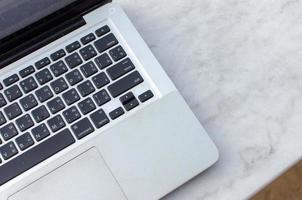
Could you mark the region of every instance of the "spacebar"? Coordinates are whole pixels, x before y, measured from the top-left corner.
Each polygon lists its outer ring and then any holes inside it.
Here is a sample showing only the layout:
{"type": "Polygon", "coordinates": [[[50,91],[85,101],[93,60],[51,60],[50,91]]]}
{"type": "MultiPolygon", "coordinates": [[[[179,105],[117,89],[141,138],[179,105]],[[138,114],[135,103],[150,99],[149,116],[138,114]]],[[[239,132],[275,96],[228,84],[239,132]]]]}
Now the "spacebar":
{"type": "Polygon", "coordinates": [[[19,175],[33,167],[48,158],[67,147],[76,141],[75,140],[68,129],[66,129],[41,143],[17,157],[1,166],[0,167],[0,186],[19,175]]]}

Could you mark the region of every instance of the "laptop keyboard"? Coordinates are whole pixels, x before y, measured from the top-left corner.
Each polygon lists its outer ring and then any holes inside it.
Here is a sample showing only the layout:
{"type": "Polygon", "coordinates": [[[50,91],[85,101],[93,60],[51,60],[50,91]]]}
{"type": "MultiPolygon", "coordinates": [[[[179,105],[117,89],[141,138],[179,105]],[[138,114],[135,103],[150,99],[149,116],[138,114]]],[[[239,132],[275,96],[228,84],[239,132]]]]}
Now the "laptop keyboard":
{"type": "Polygon", "coordinates": [[[20,70],[18,74],[14,74],[4,79],[0,87],[0,135],[0,185],[5,183],[79,140],[99,129],[155,96],[150,89],[137,96],[130,90],[145,81],[144,80],[121,45],[107,25],[106,25],[68,45],[64,49],[60,49],[50,54],[49,56],[35,62],[30,66],[20,70]],[[110,102],[117,97],[120,105],[108,112],[104,112],[103,106],[110,102]]]}

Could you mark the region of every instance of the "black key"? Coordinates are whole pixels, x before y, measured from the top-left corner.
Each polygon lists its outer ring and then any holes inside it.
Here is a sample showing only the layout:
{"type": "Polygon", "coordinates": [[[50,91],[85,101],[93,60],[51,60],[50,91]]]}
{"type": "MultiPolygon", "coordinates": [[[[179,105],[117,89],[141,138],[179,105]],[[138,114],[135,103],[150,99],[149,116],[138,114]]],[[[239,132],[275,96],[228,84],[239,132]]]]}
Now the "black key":
{"type": "Polygon", "coordinates": [[[119,98],[122,104],[124,105],[128,103],[134,99],[135,99],[135,97],[132,92],[128,92],[128,93],[124,95],[119,98]]]}
{"type": "Polygon", "coordinates": [[[32,115],[37,123],[38,123],[48,118],[50,115],[45,106],[43,105],[39,107],[32,111],[32,115]]]}
{"type": "Polygon", "coordinates": [[[0,95],[0,108],[6,105],[7,103],[3,95],[1,93],[0,95]]]}
{"type": "Polygon", "coordinates": [[[38,105],[37,101],[33,94],[31,94],[27,96],[21,99],[20,98],[20,103],[24,110],[27,111],[33,108],[38,105]]]}
{"type": "Polygon", "coordinates": [[[96,30],[95,32],[98,37],[102,36],[110,31],[110,28],[106,25],[96,30]]]}
{"type": "Polygon", "coordinates": [[[81,139],[86,136],[93,132],[94,130],[93,126],[88,118],[85,118],[83,119],[71,126],[71,128],[77,138],[77,139],[81,139]]]}
{"type": "Polygon", "coordinates": [[[59,50],[51,54],[50,56],[53,61],[56,61],[61,58],[65,56],[66,54],[64,50],[62,49],[59,50]]]}
{"type": "MultiPolygon", "coordinates": [[[[0,148],[0,152],[3,158],[6,160],[10,159],[12,157],[18,153],[18,151],[14,143],[12,142],[10,142],[4,145],[0,148]]],[[[1,171],[2,173],[4,172],[2,171],[1,171]]]]}
{"type": "Polygon", "coordinates": [[[94,63],[91,61],[81,66],[80,68],[85,77],[89,77],[94,74],[98,72],[98,70],[94,63]]]}
{"type": "Polygon", "coordinates": [[[101,109],[97,111],[90,115],[90,117],[95,126],[95,127],[100,128],[107,124],[107,122],[108,124],[110,120],[108,118],[106,114],[103,110],[104,109],[101,109]]]}
{"type": "Polygon", "coordinates": [[[96,106],[90,97],[84,100],[79,103],[78,104],[79,107],[83,115],[84,115],[94,110],[95,108],[96,110],[96,106]]]}
{"type": "Polygon", "coordinates": [[[34,137],[38,142],[42,140],[50,135],[50,133],[46,125],[44,123],[32,129],[32,133],[34,137]]]}
{"type": "Polygon", "coordinates": [[[32,91],[38,87],[38,86],[34,78],[32,77],[30,77],[20,82],[20,85],[24,92],[24,93],[28,93],[32,91]]]}
{"type": "Polygon", "coordinates": [[[80,97],[78,93],[75,89],[72,89],[68,91],[62,95],[67,105],[70,105],[76,102],[80,99],[80,97]]]}
{"type": "Polygon", "coordinates": [[[67,88],[68,90],[68,86],[65,80],[64,81],[64,77],[63,79],[62,77],[52,82],[50,83],[52,84],[50,84],[55,93],[58,94],[66,90],[67,88]]]}
{"type": "Polygon", "coordinates": [[[151,90],[149,90],[145,92],[138,96],[139,99],[142,103],[145,102],[153,97],[154,95],[151,90]]]}
{"type": "Polygon", "coordinates": [[[5,141],[6,141],[12,138],[18,134],[18,132],[14,124],[12,123],[10,123],[6,125],[0,129],[0,133],[5,141]]]}
{"type": "Polygon", "coordinates": [[[39,69],[40,69],[50,64],[51,61],[50,60],[48,57],[46,57],[44,58],[39,61],[35,63],[36,68],[39,69]]]}
{"type": "Polygon", "coordinates": [[[109,95],[106,91],[105,89],[102,90],[93,95],[93,97],[96,102],[99,106],[101,106],[110,101],[111,99],[109,95]]]}
{"type": "Polygon", "coordinates": [[[16,142],[20,149],[23,151],[25,150],[34,144],[34,143],[33,139],[29,133],[26,133],[20,136],[21,137],[16,138],[16,142]]]}
{"type": "Polygon", "coordinates": [[[105,53],[101,55],[95,59],[96,64],[97,64],[100,69],[103,69],[111,65],[112,63],[112,62],[110,58],[107,53],[105,53]]]}
{"type": "Polygon", "coordinates": [[[125,113],[122,107],[118,107],[118,108],[109,113],[110,118],[113,120],[119,117],[125,113]]]}
{"type": "Polygon", "coordinates": [[[95,89],[91,82],[91,81],[88,80],[84,82],[79,85],[77,86],[79,87],[77,87],[81,95],[84,97],[90,94],[95,91],[95,89]]]}
{"type": "Polygon", "coordinates": [[[30,67],[27,67],[19,72],[19,75],[23,78],[24,78],[29,75],[35,72],[35,70],[33,66],[28,66],[30,67]]]}
{"type": "Polygon", "coordinates": [[[115,36],[111,33],[106,36],[96,41],[94,44],[98,51],[101,53],[106,50],[116,45],[117,43],[118,45],[118,42],[115,36]]]}
{"type": "Polygon", "coordinates": [[[129,111],[138,106],[139,104],[139,103],[135,97],[134,99],[133,99],[126,104],[125,103],[124,108],[128,111],[129,111]]]}
{"type": "Polygon", "coordinates": [[[109,51],[109,53],[115,62],[116,61],[117,61],[123,58],[127,55],[123,48],[119,45],[119,46],[116,47],[109,51]]]}
{"type": "Polygon", "coordinates": [[[96,38],[93,33],[91,33],[81,38],[81,41],[83,45],[85,45],[92,41],[96,39],[96,38]]]}
{"type": "Polygon", "coordinates": [[[78,69],[76,69],[72,71],[66,75],[66,78],[70,85],[72,86],[78,83],[83,80],[83,77],[78,69]]]}
{"type": "Polygon", "coordinates": [[[50,66],[50,68],[54,75],[57,77],[63,74],[68,71],[68,69],[64,62],[62,61],[60,61],[50,66]]]}
{"type": "Polygon", "coordinates": [[[78,50],[81,46],[81,44],[77,41],[76,41],[71,44],[67,46],[66,47],[67,52],[70,53],[76,50],[77,48],[78,50]]]}
{"type": "Polygon", "coordinates": [[[22,93],[19,87],[20,86],[15,85],[13,86],[12,86],[4,91],[5,94],[8,100],[11,102],[17,99],[22,96],[22,93]]]}
{"type": "Polygon", "coordinates": [[[108,82],[110,82],[108,77],[107,76],[104,72],[102,72],[92,78],[92,80],[95,85],[98,89],[103,87],[108,84],[110,83],[108,82]]]}
{"type": "Polygon", "coordinates": [[[137,71],[135,71],[123,78],[114,83],[107,87],[109,91],[113,97],[116,97],[125,92],[136,86],[144,81],[144,80],[141,76],[137,71]]]}
{"type": "Polygon", "coordinates": [[[133,70],[135,67],[129,58],[126,59],[111,67],[107,69],[107,72],[112,80],[116,80],[116,79],[133,70]]]}
{"type": "Polygon", "coordinates": [[[81,117],[81,115],[78,110],[75,106],[72,107],[63,112],[63,115],[65,119],[68,122],[66,123],[71,123],[75,121],[81,117]]]}
{"type": "Polygon", "coordinates": [[[96,56],[97,54],[97,53],[93,46],[91,45],[89,45],[85,47],[80,50],[80,53],[84,60],[86,61],[96,56]]]}
{"type": "Polygon", "coordinates": [[[36,95],[38,99],[41,103],[44,102],[54,96],[53,95],[53,94],[50,88],[48,87],[50,86],[45,86],[35,92],[36,95]]]}
{"type": "Polygon", "coordinates": [[[4,89],[3,88],[3,86],[0,82],[0,90],[4,89]]]}
{"type": "Polygon", "coordinates": [[[9,77],[3,80],[4,85],[6,86],[10,86],[11,85],[19,80],[19,78],[17,74],[14,74],[9,77]]]}
{"type": "Polygon", "coordinates": [[[48,82],[53,79],[53,78],[49,70],[47,69],[45,69],[37,73],[36,74],[35,76],[40,84],[41,85],[42,85],[48,82]]]}
{"type": "MultiPolygon", "coordinates": [[[[6,120],[2,112],[0,110],[0,126],[6,123],[6,120]]],[[[0,143],[1,145],[1,140],[0,143]]]]}
{"type": "Polygon", "coordinates": [[[4,184],[15,177],[30,169],[36,165],[62,150],[74,143],[75,141],[71,133],[67,128],[61,132],[46,140],[40,144],[13,159],[9,162],[5,163],[4,165],[0,166],[0,186],[4,184]]]}
{"type": "Polygon", "coordinates": [[[47,105],[52,114],[54,114],[64,109],[65,107],[65,106],[61,98],[59,97],[57,97],[47,103],[47,105]]]}
{"type": "Polygon", "coordinates": [[[22,114],[22,111],[19,105],[17,104],[19,103],[14,103],[4,108],[4,111],[7,116],[9,120],[13,119],[22,114]]]}
{"type": "Polygon", "coordinates": [[[16,120],[16,123],[20,130],[22,132],[26,130],[34,125],[34,123],[31,118],[29,114],[27,114],[21,117],[16,120]]]}
{"type": "Polygon", "coordinates": [[[59,115],[56,116],[48,120],[47,122],[52,131],[52,132],[56,132],[66,126],[65,122],[64,122],[62,117],[59,115]]]}
{"type": "Polygon", "coordinates": [[[83,62],[78,53],[74,53],[70,55],[65,58],[65,60],[67,64],[71,69],[83,63],[83,62]]]}

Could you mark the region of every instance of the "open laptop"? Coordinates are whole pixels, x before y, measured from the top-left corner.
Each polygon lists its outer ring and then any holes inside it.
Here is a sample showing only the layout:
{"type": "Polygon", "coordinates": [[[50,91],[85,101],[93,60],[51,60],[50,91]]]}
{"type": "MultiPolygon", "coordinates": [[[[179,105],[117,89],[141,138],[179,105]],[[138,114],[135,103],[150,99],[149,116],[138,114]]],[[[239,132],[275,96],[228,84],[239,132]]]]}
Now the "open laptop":
{"type": "Polygon", "coordinates": [[[0,0],[0,82],[0,200],[152,200],[159,199],[200,173],[217,161],[218,151],[175,87],[120,7],[108,1],[100,0],[0,0]]]}

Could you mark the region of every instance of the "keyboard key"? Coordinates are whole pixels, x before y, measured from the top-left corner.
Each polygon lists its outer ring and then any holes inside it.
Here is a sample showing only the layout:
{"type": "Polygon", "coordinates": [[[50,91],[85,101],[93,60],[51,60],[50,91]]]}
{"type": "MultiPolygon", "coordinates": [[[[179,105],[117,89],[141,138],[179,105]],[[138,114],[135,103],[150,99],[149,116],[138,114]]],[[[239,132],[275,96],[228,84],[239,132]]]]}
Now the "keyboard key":
{"type": "Polygon", "coordinates": [[[102,38],[96,41],[94,44],[98,51],[101,53],[106,50],[116,45],[117,43],[118,45],[118,42],[115,36],[111,33],[102,38]]]}
{"type": "Polygon", "coordinates": [[[127,55],[123,48],[119,45],[119,46],[116,47],[109,51],[109,53],[115,62],[116,61],[117,61],[123,58],[127,55]]]}
{"type": "Polygon", "coordinates": [[[109,79],[105,73],[103,72],[100,73],[92,78],[92,80],[94,84],[98,89],[101,88],[110,83],[109,79]]]}
{"type": "Polygon", "coordinates": [[[103,69],[111,65],[112,63],[112,62],[110,58],[106,52],[105,54],[103,54],[96,58],[95,61],[99,68],[102,69],[103,69]]]}
{"type": "Polygon", "coordinates": [[[85,118],[83,119],[71,126],[71,128],[77,138],[77,139],[81,139],[86,136],[93,132],[96,129],[94,129],[92,124],[91,123],[88,118],[85,118]]]}
{"type": "Polygon", "coordinates": [[[16,142],[19,148],[23,151],[25,150],[34,144],[34,143],[33,139],[29,133],[26,133],[20,136],[21,137],[16,138],[16,142]]]}
{"type": "Polygon", "coordinates": [[[70,85],[72,86],[82,81],[83,79],[83,77],[78,69],[76,69],[66,75],[66,78],[70,85]]]}
{"type": "Polygon", "coordinates": [[[11,102],[17,99],[22,96],[22,93],[19,87],[20,86],[15,85],[13,86],[12,86],[4,91],[5,94],[8,100],[11,102]]]}
{"type": "Polygon", "coordinates": [[[7,116],[9,120],[11,120],[22,114],[22,111],[19,105],[17,104],[19,103],[14,103],[4,108],[4,111],[7,116]]]}
{"type": "Polygon", "coordinates": [[[90,115],[90,117],[95,126],[95,127],[100,128],[104,126],[105,125],[110,122],[110,121],[107,116],[105,112],[104,113],[103,109],[101,109],[97,111],[90,115]]]}
{"type": "Polygon", "coordinates": [[[101,106],[110,101],[111,99],[109,95],[106,91],[105,89],[102,90],[93,95],[93,97],[96,102],[99,106],[101,106]]]}
{"type": "Polygon", "coordinates": [[[35,72],[35,70],[33,66],[28,66],[30,67],[27,67],[19,72],[19,75],[23,78],[24,78],[31,74],[35,72]]]}
{"type": "Polygon", "coordinates": [[[3,80],[5,86],[9,86],[18,81],[19,79],[19,78],[17,74],[14,74],[12,75],[7,78],[3,80]]]}
{"type": "Polygon", "coordinates": [[[35,96],[31,94],[27,96],[21,99],[20,98],[20,103],[24,110],[27,111],[33,108],[38,105],[38,103],[35,97],[33,97],[35,96]]]}
{"type": "Polygon", "coordinates": [[[131,101],[131,100],[135,99],[135,97],[133,93],[132,92],[128,92],[128,93],[124,95],[119,98],[122,104],[124,105],[131,101]]]}
{"type": "Polygon", "coordinates": [[[145,92],[138,96],[139,100],[143,103],[152,98],[154,95],[151,90],[149,90],[145,92]]]}
{"type": "Polygon", "coordinates": [[[136,86],[144,81],[144,80],[141,76],[137,71],[135,71],[123,78],[114,83],[107,87],[109,91],[113,97],[116,97],[125,92],[136,86]]]}
{"type": "Polygon", "coordinates": [[[135,67],[129,58],[126,59],[111,67],[107,69],[107,72],[110,77],[112,80],[116,80],[116,79],[133,70],[135,67]]]}
{"type": "Polygon", "coordinates": [[[77,86],[79,87],[77,87],[81,95],[84,97],[90,94],[95,91],[95,89],[91,82],[91,81],[88,80],[84,82],[79,85],[77,86]]]}
{"type": "Polygon", "coordinates": [[[54,114],[64,109],[65,107],[65,106],[61,98],[59,97],[57,97],[47,103],[47,105],[52,114],[54,114]]]}
{"type": "Polygon", "coordinates": [[[6,163],[0,167],[1,174],[0,175],[0,186],[4,184],[15,177],[30,169],[36,165],[62,150],[74,143],[75,141],[71,133],[67,128],[59,133],[41,143],[12,160],[6,163]]]}
{"type": "Polygon", "coordinates": [[[36,95],[39,101],[42,103],[44,102],[54,96],[53,95],[53,94],[50,88],[48,87],[50,86],[45,86],[35,92],[36,95]]]}
{"type": "Polygon", "coordinates": [[[68,90],[68,86],[65,80],[63,79],[65,78],[60,78],[52,82],[50,83],[52,84],[50,84],[55,93],[58,94],[66,90],[67,88],[68,90]]]}
{"type": "Polygon", "coordinates": [[[38,123],[48,118],[50,115],[45,106],[43,105],[39,107],[32,111],[32,115],[36,122],[38,123]]]}
{"type": "Polygon", "coordinates": [[[62,117],[59,115],[56,116],[48,120],[47,122],[52,131],[52,132],[56,132],[66,126],[65,122],[64,122],[62,117]]]}
{"type": "Polygon", "coordinates": [[[81,111],[83,115],[84,115],[91,112],[92,111],[96,109],[96,106],[90,97],[84,100],[79,103],[78,104],[79,108],[81,111]]]}
{"type": "Polygon", "coordinates": [[[70,105],[76,102],[80,99],[80,97],[78,93],[75,89],[72,89],[68,91],[62,95],[67,105],[70,105]]]}
{"type": "Polygon", "coordinates": [[[100,37],[104,35],[110,31],[110,28],[106,25],[96,30],[95,32],[98,37],[100,37]]]}
{"type": "Polygon", "coordinates": [[[83,62],[78,53],[74,53],[70,55],[65,58],[65,60],[67,64],[71,69],[83,63],[83,62]]]}
{"type": "Polygon", "coordinates": [[[81,66],[80,68],[85,77],[89,77],[94,74],[98,72],[98,70],[94,63],[91,61],[81,66]]]}
{"type": "Polygon", "coordinates": [[[40,69],[50,64],[51,62],[49,58],[47,57],[44,58],[39,61],[35,63],[36,68],[39,69],[40,69]]]}
{"type": "Polygon", "coordinates": [[[65,119],[68,122],[66,123],[71,123],[75,121],[81,117],[81,115],[78,110],[75,106],[72,107],[63,112],[63,115],[65,119]]]}
{"type": "Polygon", "coordinates": [[[50,68],[54,75],[57,77],[63,74],[68,71],[68,69],[64,62],[62,61],[60,61],[50,66],[50,68]]]}
{"type": "Polygon", "coordinates": [[[67,52],[70,53],[76,50],[77,48],[78,50],[81,46],[81,44],[77,41],[76,41],[71,44],[67,46],[66,47],[67,52]]]}
{"type": "Polygon", "coordinates": [[[0,95],[0,108],[6,105],[7,103],[3,95],[1,93],[0,95]]]}
{"type": "Polygon", "coordinates": [[[27,114],[21,117],[16,120],[16,123],[20,130],[22,132],[26,130],[34,125],[34,123],[31,118],[29,114],[27,114]]]}
{"type": "Polygon", "coordinates": [[[24,93],[28,93],[32,91],[38,87],[38,86],[34,78],[32,77],[30,77],[20,82],[20,85],[24,92],[24,93]]]}
{"type": "Polygon", "coordinates": [[[51,54],[50,56],[53,61],[56,61],[61,58],[65,56],[66,54],[64,50],[62,49],[59,50],[51,54]]]}
{"type": "Polygon", "coordinates": [[[12,123],[10,123],[6,125],[0,129],[0,134],[1,134],[3,139],[6,141],[7,141],[12,138],[18,134],[18,132],[14,124],[12,123]]]}
{"type": "MultiPolygon", "coordinates": [[[[6,120],[2,112],[0,110],[0,126],[6,123],[6,120]]],[[[0,143],[1,145],[1,140],[0,143]]]]}
{"type": "Polygon", "coordinates": [[[125,113],[122,107],[118,107],[118,108],[109,113],[110,118],[113,120],[119,117],[125,113]]]}
{"type": "Polygon", "coordinates": [[[50,135],[50,132],[45,124],[44,123],[32,129],[32,133],[34,137],[38,142],[42,140],[50,135]]]}
{"type": "MultiPolygon", "coordinates": [[[[12,142],[10,142],[4,145],[0,148],[0,152],[3,158],[6,160],[10,159],[12,157],[18,153],[18,151],[14,143],[12,142]]],[[[2,173],[4,172],[2,171],[1,171],[2,173]]]]}
{"type": "Polygon", "coordinates": [[[4,89],[3,88],[3,86],[0,82],[0,90],[4,89]]]}
{"type": "Polygon", "coordinates": [[[35,75],[37,79],[40,84],[41,85],[42,85],[48,82],[53,79],[53,78],[49,70],[47,69],[45,69],[37,73],[35,74],[37,75],[35,75]]]}
{"type": "Polygon", "coordinates": [[[135,97],[134,99],[133,99],[126,104],[125,103],[124,108],[128,111],[132,110],[133,109],[139,105],[139,103],[135,97]]]}
{"type": "Polygon", "coordinates": [[[93,33],[91,33],[81,38],[81,41],[83,45],[85,45],[92,41],[96,39],[96,38],[93,33]]]}
{"type": "Polygon", "coordinates": [[[84,60],[86,61],[96,56],[97,54],[97,53],[93,46],[91,45],[89,45],[85,47],[80,50],[80,53],[84,60]]]}

